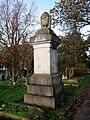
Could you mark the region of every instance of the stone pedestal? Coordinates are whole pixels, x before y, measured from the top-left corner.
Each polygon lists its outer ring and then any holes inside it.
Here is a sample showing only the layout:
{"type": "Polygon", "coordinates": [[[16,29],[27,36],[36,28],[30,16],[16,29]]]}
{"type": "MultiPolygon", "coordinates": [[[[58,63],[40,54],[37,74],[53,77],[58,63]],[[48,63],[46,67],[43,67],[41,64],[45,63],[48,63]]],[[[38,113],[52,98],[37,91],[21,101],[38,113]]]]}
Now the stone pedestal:
{"type": "Polygon", "coordinates": [[[54,109],[59,105],[63,98],[62,89],[61,77],[60,76],[58,72],[58,63],[57,65],[58,59],[57,52],[57,48],[60,43],[60,39],[59,38],[51,29],[47,28],[43,28],[43,29],[38,30],[35,36],[31,39],[31,43],[33,44],[34,54],[34,74],[28,79],[27,88],[27,94],[25,94],[24,98],[24,102],[29,104],[33,104],[46,107],[54,108],[54,109]]]}

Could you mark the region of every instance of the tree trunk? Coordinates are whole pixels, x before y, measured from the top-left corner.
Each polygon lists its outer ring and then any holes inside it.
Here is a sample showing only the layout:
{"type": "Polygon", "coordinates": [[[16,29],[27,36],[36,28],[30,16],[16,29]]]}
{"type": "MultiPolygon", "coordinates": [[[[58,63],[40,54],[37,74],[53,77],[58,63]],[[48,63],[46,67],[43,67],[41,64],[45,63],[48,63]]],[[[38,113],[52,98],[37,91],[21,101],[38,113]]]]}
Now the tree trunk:
{"type": "Polygon", "coordinates": [[[12,66],[12,78],[13,84],[14,82],[15,70],[14,63],[12,66]]]}

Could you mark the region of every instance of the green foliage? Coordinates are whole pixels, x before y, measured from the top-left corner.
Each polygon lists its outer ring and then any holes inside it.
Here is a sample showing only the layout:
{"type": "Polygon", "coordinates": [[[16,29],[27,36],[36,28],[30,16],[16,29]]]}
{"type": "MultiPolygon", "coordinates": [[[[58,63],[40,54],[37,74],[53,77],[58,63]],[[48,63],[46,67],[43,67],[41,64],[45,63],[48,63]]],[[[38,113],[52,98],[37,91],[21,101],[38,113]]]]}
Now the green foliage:
{"type": "Polygon", "coordinates": [[[79,77],[84,75],[86,72],[87,68],[85,63],[79,63],[77,67],[74,71],[74,75],[79,77]]]}
{"type": "MultiPolygon", "coordinates": [[[[19,82],[14,85],[12,85],[12,81],[9,80],[3,81],[0,82],[0,111],[3,111],[8,113],[17,115],[23,117],[27,117],[31,119],[31,120],[35,120],[39,119],[41,120],[45,120],[47,119],[44,113],[40,111],[34,107],[25,105],[22,103],[20,102],[23,102],[24,95],[26,92],[26,86],[24,85],[25,83],[25,79],[20,79],[17,81],[19,82]]],[[[9,120],[9,118],[4,118],[7,120],[9,120]]]]}
{"type": "Polygon", "coordinates": [[[80,96],[81,96],[85,89],[85,86],[90,82],[90,78],[87,76],[80,78],[75,78],[79,80],[78,81],[79,85],[77,86],[68,85],[66,86],[65,84],[64,89],[64,91],[66,99],[66,101],[63,101],[66,103],[62,104],[61,104],[60,108],[58,108],[55,110],[49,110],[51,109],[47,110],[46,109],[46,113],[47,113],[49,117],[48,120],[68,120],[68,118],[70,115],[70,113],[68,113],[68,109],[69,111],[72,105],[73,106],[74,105],[76,100],[78,100],[80,96]]]}
{"type": "Polygon", "coordinates": [[[4,103],[0,105],[0,111],[3,111],[7,113],[17,115],[17,116],[29,118],[31,120],[47,120],[47,116],[45,116],[45,114],[37,109],[35,107],[22,104],[12,103],[4,103]]]}
{"type": "MultiPolygon", "coordinates": [[[[76,86],[68,85],[69,86],[64,86],[64,90],[65,96],[66,97],[65,102],[64,100],[62,104],[61,102],[61,106],[55,110],[50,109],[40,108],[39,109],[36,107],[25,105],[21,103],[20,104],[18,103],[13,103],[16,102],[23,99],[24,98],[21,97],[17,99],[12,97],[11,93],[12,94],[12,92],[14,95],[13,96],[20,96],[21,93],[23,97],[24,93],[25,95],[25,91],[23,92],[20,91],[24,91],[20,89],[25,89],[27,88],[25,86],[22,86],[23,84],[22,85],[18,85],[18,83],[14,86],[12,86],[11,82],[7,80],[8,81],[2,81],[0,84],[0,95],[2,94],[2,96],[0,96],[0,107],[0,111],[4,111],[8,113],[17,115],[23,117],[27,117],[32,120],[57,120],[55,119],[62,120],[68,120],[68,118],[70,115],[70,113],[68,113],[69,108],[70,110],[71,105],[73,105],[75,101],[79,98],[85,89],[85,87],[90,81],[90,77],[86,76],[85,77],[77,78],[75,79],[78,79],[78,84],[80,85],[76,86]],[[12,99],[14,100],[11,100],[11,98],[7,100],[7,93],[8,91],[9,98],[11,95],[12,99]],[[5,97],[4,95],[4,99],[2,99],[4,94],[6,94],[6,99],[5,101],[5,97]],[[19,92],[14,93],[13,92],[14,91],[18,91],[19,92]],[[2,92],[7,91],[6,93],[5,93],[2,92]],[[13,91],[11,92],[10,93],[10,90],[13,91]],[[22,88],[24,87],[25,87],[26,88],[22,88]],[[15,94],[18,94],[18,95],[17,95],[15,94]],[[4,91],[3,90],[4,88],[4,91]]],[[[8,120],[7,118],[6,120],[8,120]]]]}
{"type": "Polygon", "coordinates": [[[83,41],[81,37],[81,34],[77,32],[72,32],[74,33],[71,33],[61,38],[61,45],[58,50],[59,62],[59,71],[65,73],[66,71],[66,67],[68,70],[72,68],[77,68],[81,70],[85,70],[86,69],[86,65],[88,60],[87,59],[86,50],[86,46],[85,46],[83,41]]]}
{"type": "Polygon", "coordinates": [[[0,84],[0,100],[4,102],[18,102],[23,100],[24,96],[24,95],[26,92],[26,86],[18,84],[14,85],[12,85],[11,81],[2,81],[0,84]]]}
{"type": "Polygon", "coordinates": [[[84,1],[78,0],[60,0],[59,2],[55,2],[55,7],[54,5],[53,9],[50,10],[52,18],[52,23],[55,27],[55,25],[59,26],[60,30],[61,29],[61,25],[64,30],[70,30],[74,31],[73,30],[75,31],[76,29],[81,30],[79,29],[85,26],[85,25],[89,25],[90,23],[90,16],[89,18],[90,14],[89,15],[90,11],[90,1],[88,0],[82,0],[84,1]]]}
{"type": "Polygon", "coordinates": [[[7,103],[3,104],[1,108],[2,108],[1,111],[3,111],[8,112],[8,113],[17,115],[23,117],[21,116],[26,116],[28,112],[32,111],[32,107],[27,106],[19,104],[11,103],[7,103]]]}
{"type": "Polygon", "coordinates": [[[81,70],[86,70],[86,64],[84,63],[80,63],[78,66],[78,68],[83,69],[81,70]]]}

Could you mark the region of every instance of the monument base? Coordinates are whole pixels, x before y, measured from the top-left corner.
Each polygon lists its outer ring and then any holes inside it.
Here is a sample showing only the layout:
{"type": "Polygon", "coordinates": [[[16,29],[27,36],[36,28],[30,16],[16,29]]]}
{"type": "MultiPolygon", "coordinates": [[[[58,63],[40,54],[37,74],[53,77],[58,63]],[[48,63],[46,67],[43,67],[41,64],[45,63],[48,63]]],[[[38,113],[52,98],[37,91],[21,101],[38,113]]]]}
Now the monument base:
{"type": "Polygon", "coordinates": [[[24,95],[24,103],[35,105],[46,107],[52,108],[54,109],[58,106],[60,105],[61,101],[63,101],[63,96],[64,98],[62,91],[62,85],[61,78],[59,74],[55,74],[51,75],[47,74],[34,74],[28,79],[27,88],[27,94],[24,95]]]}

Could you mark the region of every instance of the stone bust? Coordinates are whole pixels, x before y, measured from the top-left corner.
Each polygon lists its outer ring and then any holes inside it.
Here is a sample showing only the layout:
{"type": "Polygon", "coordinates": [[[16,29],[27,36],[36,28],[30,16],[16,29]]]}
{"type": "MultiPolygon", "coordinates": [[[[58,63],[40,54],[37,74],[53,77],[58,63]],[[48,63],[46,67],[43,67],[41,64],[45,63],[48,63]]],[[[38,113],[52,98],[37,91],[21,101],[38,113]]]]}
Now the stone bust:
{"type": "Polygon", "coordinates": [[[45,12],[41,15],[41,28],[51,28],[51,18],[49,13],[45,12]]]}

